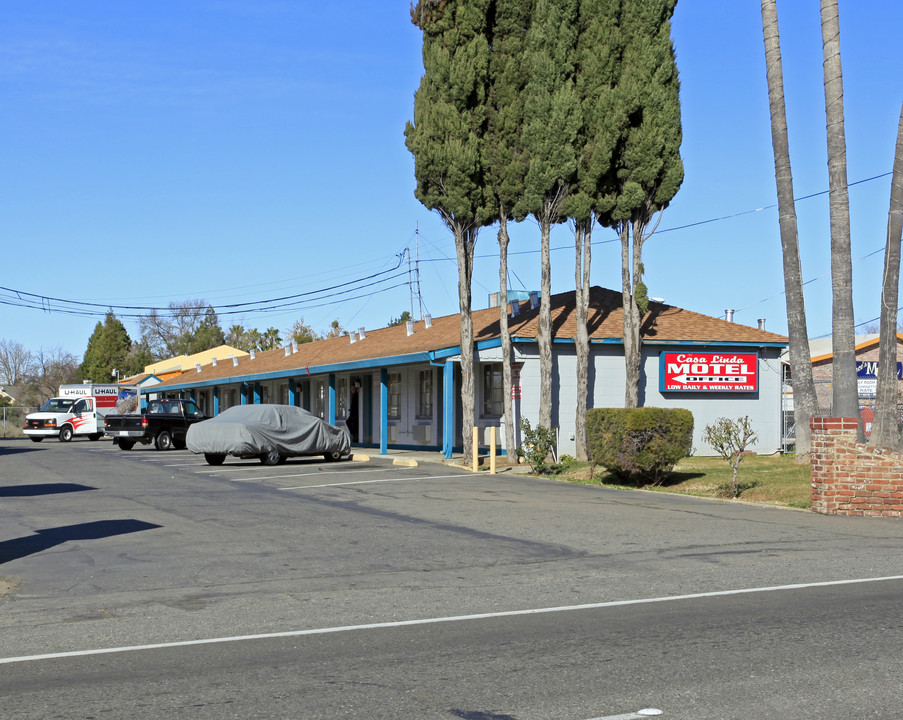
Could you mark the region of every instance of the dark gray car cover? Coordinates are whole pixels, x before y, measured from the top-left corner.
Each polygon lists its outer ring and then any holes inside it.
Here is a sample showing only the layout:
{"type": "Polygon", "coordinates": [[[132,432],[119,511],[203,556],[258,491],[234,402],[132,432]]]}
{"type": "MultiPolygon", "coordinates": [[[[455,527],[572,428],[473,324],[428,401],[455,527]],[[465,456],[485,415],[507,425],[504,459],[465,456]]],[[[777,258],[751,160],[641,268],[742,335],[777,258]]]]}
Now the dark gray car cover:
{"type": "Polygon", "coordinates": [[[195,453],[252,456],[275,450],[284,455],[315,455],[334,452],[345,454],[350,453],[350,439],[347,431],[329,424],[300,408],[287,405],[265,404],[236,405],[215,417],[190,426],[187,435],[186,441],[188,449],[195,453]]]}

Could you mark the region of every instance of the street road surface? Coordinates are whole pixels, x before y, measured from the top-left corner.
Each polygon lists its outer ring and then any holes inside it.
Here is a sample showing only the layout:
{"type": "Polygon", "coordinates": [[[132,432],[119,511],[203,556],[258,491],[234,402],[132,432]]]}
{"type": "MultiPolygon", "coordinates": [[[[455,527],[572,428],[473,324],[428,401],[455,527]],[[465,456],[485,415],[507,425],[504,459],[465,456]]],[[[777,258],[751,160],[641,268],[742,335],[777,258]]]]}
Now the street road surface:
{"type": "Polygon", "coordinates": [[[377,457],[365,464],[299,459],[275,468],[238,460],[213,469],[187,451],[118,450],[107,442],[0,442],[0,718],[463,718],[474,720],[637,718],[658,709],[662,718],[899,718],[903,522],[886,519],[839,518],[733,503],[565,484],[522,476],[477,474],[437,465],[403,468],[377,457]]]}

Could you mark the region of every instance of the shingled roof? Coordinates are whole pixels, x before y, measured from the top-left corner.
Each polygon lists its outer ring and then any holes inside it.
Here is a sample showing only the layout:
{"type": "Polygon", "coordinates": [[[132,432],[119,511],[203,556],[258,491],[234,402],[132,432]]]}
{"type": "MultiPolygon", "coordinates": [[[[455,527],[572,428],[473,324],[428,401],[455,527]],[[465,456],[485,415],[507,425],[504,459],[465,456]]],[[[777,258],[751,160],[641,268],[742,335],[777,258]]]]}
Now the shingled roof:
{"type": "MultiPolygon", "coordinates": [[[[184,374],[153,387],[152,391],[191,384],[251,375],[296,371],[301,373],[320,367],[420,354],[456,348],[460,345],[459,314],[433,319],[431,328],[422,321],[414,323],[414,333],[409,336],[405,325],[367,330],[364,338],[352,343],[349,336],[324,339],[299,345],[297,351],[289,354],[282,348],[256,353],[256,357],[218,358],[216,363],[202,366],[200,372],[189,370],[184,374]]],[[[642,322],[641,330],[643,342],[662,342],[786,344],[785,336],[730,322],[653,301],[642,322]]],[[[592,287],[588,322],[591,340],[619,342],[622,338],[623,316],[620,293],[599,287],[592,287]]],[[[573,339],[576,330],[575,293],[571,291],[551,296],[552,336],[557,339],[573,339]]],[[[522,303],[520,314],[509,318],[509,330],[513,338],[531,340],[537,336],[539,308],[530,310],[528,303],[522,303]]],[[[498,307],[473,311],[474,338],[477,342],[497,339],[500,335],[498,307]]]]}

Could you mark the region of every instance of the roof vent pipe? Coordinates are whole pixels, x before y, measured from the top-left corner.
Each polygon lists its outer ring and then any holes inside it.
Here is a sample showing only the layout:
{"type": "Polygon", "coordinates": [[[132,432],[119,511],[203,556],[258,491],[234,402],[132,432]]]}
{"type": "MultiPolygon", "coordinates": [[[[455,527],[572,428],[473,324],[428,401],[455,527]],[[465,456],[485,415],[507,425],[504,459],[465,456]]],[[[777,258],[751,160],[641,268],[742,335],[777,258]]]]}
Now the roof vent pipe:
{"type": "Polygon", "coordinates": [[[365,329],[364,327],[359,327],[358,330],[359,335],[359,339],[363,340],[366,336],[365,329]]]}
{"type": "Polygon", "coordinates": [[[430,328],[432,325],[432,319],[430,314],[426,314],[423,316],[425,327],[426,328],[430,328]]]}
{"type": "Polygon", "coordinates": [[[212,359],[212,364],[213,366],[217,366],[217,358],[214,356],[212,359]]]}
{"type": "Polygon", "coordinates": [[[414,332],[414,325],[413,321],[407,321],[406,324],[406,332],[407,336],[411,336],[414,332]]]}
{"type": "Polygon", "coordinates": [[[761,318],[757,320],[757,325],[759,330],[765,330],[765,323],[766,319],[765,318],[761,318]]]}
{"type": "Polygon", "coordinates": [[[233,355],[234,354],[230,354],[229,356],[232,360],[233,364],[233,366],[238,366],[238,358],[233,355]]]}
{"type": "Polygon", "coordinates": [[[514,317],[518,316],[520,312],[520,301],[514,300],[509,302],[510,314],[513,318],[514,317]]]}
{"type": "Polygon", "coordinates": [[[196,362],[195,364],[196,372],[199,373],[201,372],[201,367],[200,363],[196,362]]]}
{"type": "Polygon", "coordinates": [[[725,312],[725,320],[728,322],[733,322],[734,310],[735,309],[726,309],[725,312]]]}
{"type": "Polygon", "coordinates": [[[291,353],[291,346],[288,345],[284,347],[284,357],[288,357],[291,353]]]}
{"type": "Polygon", "coordinates": [[[256,353],[254,349],[251,349],[250,352],[250,359],[253,360],[255,359],[256,355],[256,353]]]}
{"type": "Polygon", "coordinates": [[[351,332],[349,335],[350,339],[350,344],[354,344],[357,340],[357,336],[355,332],[351,332]]]}
{"type": "Polygon", "coordinates": [[[297,353],[298,351],[298,344],[297,340],[293,340],[291,344],[292,349],[292,353],[297,353]]]}
{"type": "Polygon", "coordinates": [[[536,291],[532,291],[529,293],[530,305],[530,310],[535,309],[539,306],[540,302],[539,293],[536,291]]]}

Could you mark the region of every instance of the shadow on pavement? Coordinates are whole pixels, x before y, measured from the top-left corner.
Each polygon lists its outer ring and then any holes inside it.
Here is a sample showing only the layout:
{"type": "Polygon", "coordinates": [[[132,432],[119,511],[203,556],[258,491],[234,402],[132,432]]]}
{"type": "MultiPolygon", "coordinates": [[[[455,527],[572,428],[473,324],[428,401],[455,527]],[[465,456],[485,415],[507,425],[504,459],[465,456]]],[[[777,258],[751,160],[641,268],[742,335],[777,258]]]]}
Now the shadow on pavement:
{"type": "Polygon", "coordinates": [[[42,448],[41,448],[30,445],[28,446],[13,446],[15,447],[8,446],[0,447],[0,456],[34,452],[40,452],[42,448]]]}
{"type": "Polygon", "coordinates": [[[48,483],[46,484],[35,484],[15,486],[0,487],[0,498],[28,497],[94,490],[94,487],[73,483],[48,483]]]}
{"type": "Polygon", "coordinates": [[[33,535],[0,542],[0,564],[4,563],[46,550],[69,541],[100,539],[158,528],[158,525],[130,519],[128,520],[112,520],[98,521],[36,531],[33,535]]]}

